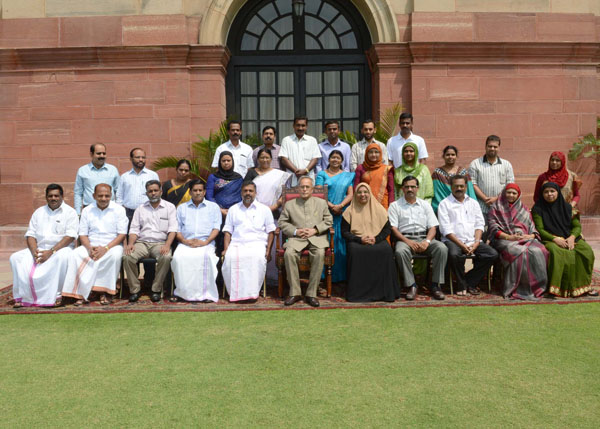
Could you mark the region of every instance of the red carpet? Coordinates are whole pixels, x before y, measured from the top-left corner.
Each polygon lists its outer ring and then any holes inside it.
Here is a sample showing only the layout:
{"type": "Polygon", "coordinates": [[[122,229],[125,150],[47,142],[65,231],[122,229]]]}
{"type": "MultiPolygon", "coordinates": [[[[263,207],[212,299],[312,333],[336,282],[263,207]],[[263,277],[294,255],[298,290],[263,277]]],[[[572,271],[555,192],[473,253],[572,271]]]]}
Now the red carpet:
{"type": "MultiPolygon", "coordinates": [[[[156,303],[151,302],[148,295],[143,295],[138,302],[131,304],[127,301],[128,296],[124,293],[123,299],[115,297],[112,304],[104,306],[95,300],[79,307],[69,304],[56,308],[24,307],[13,310],[12,285],[0,290],[0,314],[40,314],[73,313],[166,312],[206,311],[253,311],[276,310],[308,310],[313,308],[302,302],[290,307],[284,307],[282,299],[277,297],[277,288],[273,286],[268,286],[266,299],[261,296],[255,303],[231,303],[225,299],[220,299],[218,303],[190,303],[184,302],[172,303],[166,298],[160,302],[156,303]]],[[[378,302],[372,303],[348,303],[343,297],[343,286],[334,285],[331,298],[320,297],[321,309],[391,308],[421,307],[476,306],[562,304],[600,302],[600,297],[590,297],[586,295],[578,298],[544,298],[536,302],[504,299],[500,294],[498,285],[493,283],[491,294],[487,290],[487,284],[481,283],[482,294],[478,296],[469,296],[461,297],[447,295],[445,301],[439,301],[432,299],[424,288],[419,288],[419,294],[414,301],[406,301],[403,296],[393,303],[378,302]]],[[[592,284],[596,289],[600,289],[600,272],[594,271],[592,284]]]]}

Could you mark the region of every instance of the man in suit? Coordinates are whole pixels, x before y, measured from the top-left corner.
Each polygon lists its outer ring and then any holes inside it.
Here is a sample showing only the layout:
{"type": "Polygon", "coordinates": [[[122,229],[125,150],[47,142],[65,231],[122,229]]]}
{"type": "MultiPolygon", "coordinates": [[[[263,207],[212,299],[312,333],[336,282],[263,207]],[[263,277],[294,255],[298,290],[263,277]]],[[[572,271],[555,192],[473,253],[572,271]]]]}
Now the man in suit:
{"type": "Polygon", "coordinates": [[[286,203],[279,219],[279,225],[283,234],[289,238],[284,245],[285,251],[284,257],[288,283],[290,287],[290,293],[284,304],[288,306],[302,300],[298,267],[302,250],[307,249],[309,253],[309,259],[311,267],[308,286],[305,297],[306,303],[314,307],[318,307],[317,290],[324,264],[325,249],[329,244],[327,234],[328,229],[333,225],[333,219],[325,200],[312,197],[314,183],[312,177],[304,176],[299,179],[298,189],[300,197],[286,203]]]}

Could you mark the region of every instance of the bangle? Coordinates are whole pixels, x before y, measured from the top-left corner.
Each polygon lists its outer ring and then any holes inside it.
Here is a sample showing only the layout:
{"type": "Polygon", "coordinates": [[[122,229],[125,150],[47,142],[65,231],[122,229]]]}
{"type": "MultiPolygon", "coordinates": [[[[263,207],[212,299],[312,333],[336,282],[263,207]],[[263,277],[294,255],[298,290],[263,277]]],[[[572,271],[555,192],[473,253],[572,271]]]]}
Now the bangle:
{"type": "Polygon", "coordinates": [[[53,246],[50,250],[52,251],[52,254],[55,254],[56,251],[53,246]]]}
{"type": "Polygon", "coordinates": [[[306,168],[305,167],[306,174],[310,174],[310,171],[306,168]]]}
{"type": "Polygon", "coordinates": [[[111,250],[110,249],[108,245],[106,246],[104,246],[107,251],[111,250]]]}

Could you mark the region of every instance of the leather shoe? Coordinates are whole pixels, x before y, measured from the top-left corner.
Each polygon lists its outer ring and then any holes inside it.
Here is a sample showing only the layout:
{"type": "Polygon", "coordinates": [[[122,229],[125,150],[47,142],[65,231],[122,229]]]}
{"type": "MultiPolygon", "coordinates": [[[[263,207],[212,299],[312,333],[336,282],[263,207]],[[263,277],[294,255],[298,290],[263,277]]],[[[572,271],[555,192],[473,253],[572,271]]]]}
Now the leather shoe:
{"type": "Polygon", "coordinates": [[[445,299],[445,295],[440,289],[436,289],[432,291],[432,296],[433,294],[434,299],[439,300],[443,300],[445,299]]]}
{"type": "Polygon", "coordinates": [[[319,307],[320,305],[320,304],[317,298],[313,297],[305,297],[305,302],[309,305],[313,307],[319,307]]]}
{"type": "Polygon", "coordinates": [[[301,300],[303,298],[300,296],[290,296],[285,300],[284,305],[289,306],[290,306],[301,300]]]}
{"type": "Polygon", "coordinates": [[[417,294],[417,287],[415,286],[411,286],[413,287],[409,287],[409,289],[406,295],[406,300],[414,300],[417,294]]]}
{"type": "Polygon", "coordinates": [[[129,298],[129,302],[134,303],[132,302],[137,302],[139,298],[139,294],[137,293],[132,293],[129,298]]]}
{"type": "Polygon", "coordinates": [[[481,292],[479,288],[477,287],[472,287],[468,288],[468,293],[472,295],[480,295],[481,292]]]}
{"type": "Polygon", "coordinates": [[[152,293],[151,297],[151,301],[154,302],[159,302],[161,299],[161,294],[159,293],[152,293]]]}

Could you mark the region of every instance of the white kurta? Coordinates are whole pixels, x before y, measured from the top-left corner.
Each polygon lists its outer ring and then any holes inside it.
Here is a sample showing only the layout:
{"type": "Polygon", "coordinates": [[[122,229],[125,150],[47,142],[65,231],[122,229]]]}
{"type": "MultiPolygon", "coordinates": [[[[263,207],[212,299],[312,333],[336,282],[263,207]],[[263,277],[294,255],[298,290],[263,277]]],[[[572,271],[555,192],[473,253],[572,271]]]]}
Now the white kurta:
{"type": "Polygon", "coordinates": [[[215,253],[215,247],[212,243],[206,246],[195,248],[189,247],[183,244],[178,245],[174,254],[171,264],[172,269],[176,286],[174,293],[177,296],[187,301],[197,301],[210,300],[217,303],[219,297],[216,282],[218,272],[217,268],[218,258],[215,253]]]}
{"type": "MultiPolygon", "coordinates": [[[[73,278],[75,266],[71,256],[73,244],[69,247],[60,249],[45,262],[41,264],[35,264],[34,259],[28,248],[12,254],[10,260],[13,276],[13,296],[16,302],[20,302],[25,306],[54,306],[56,299],[60,296],[63,285],[68,278],[73,278]]],[[[47,205],[37,209],[32,216],[25,237],[32,237],[36,239],[38,250],[49,250],[66,236],[77,238],[77,234],[79,222],[75,210],[63,202],[60,207],[53,211],[47,205]]]]}
{"type": "Polygon", "coordinates": [[[266,249],[268,234],[276,229],[271,211],[266,205],[255,201],[247,208],[241,202],[231,207],[228,212],[223,230],[232,234],[230,245],[227,250],[222,268],[223,279],[230,297],[230,301],[238,301],[258,298],[266,270],[266,249]]]}

